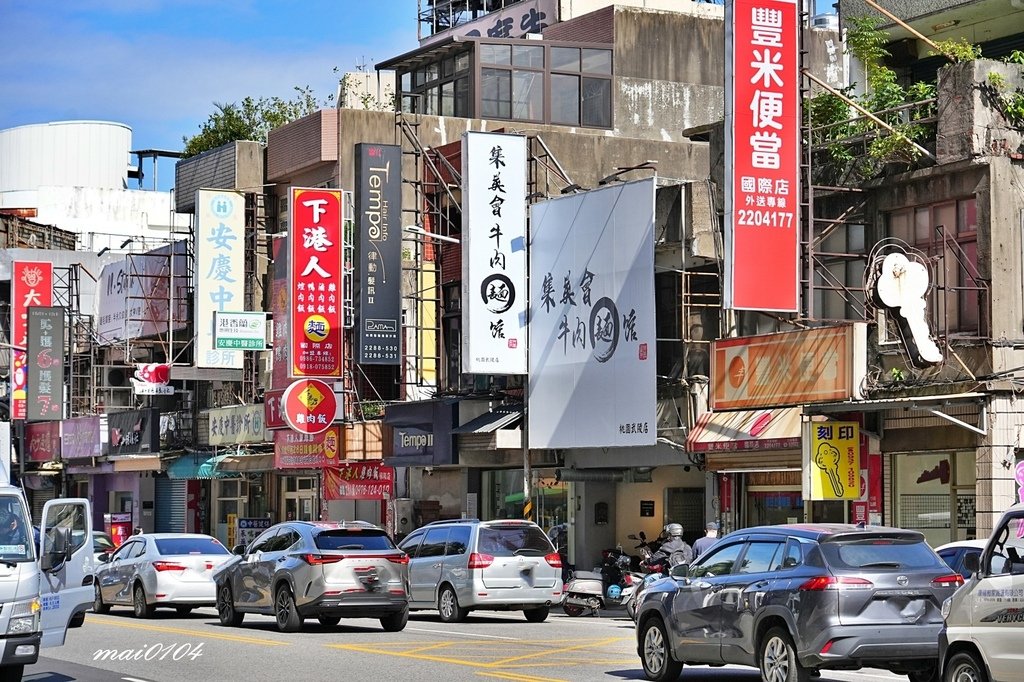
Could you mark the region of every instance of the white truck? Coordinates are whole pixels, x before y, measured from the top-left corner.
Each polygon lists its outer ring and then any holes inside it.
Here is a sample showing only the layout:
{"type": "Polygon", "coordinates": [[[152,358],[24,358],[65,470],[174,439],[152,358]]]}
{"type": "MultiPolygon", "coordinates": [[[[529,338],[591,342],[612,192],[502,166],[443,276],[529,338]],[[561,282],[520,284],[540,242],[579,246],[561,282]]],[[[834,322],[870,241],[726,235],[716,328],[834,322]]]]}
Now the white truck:
{"type": "Polygon", "coordinates": [[[68,628],[80,626],[93,601],[94,557],[92,542],[92,515],[89,501],[80,497],[47,501],[39,527],[39,544],[34,539],[28,506],[21,488],[0,483],[0,605],[0,680],[21,681],[25,665],[37,662],[41,647],[62,646],[68,628]]]}

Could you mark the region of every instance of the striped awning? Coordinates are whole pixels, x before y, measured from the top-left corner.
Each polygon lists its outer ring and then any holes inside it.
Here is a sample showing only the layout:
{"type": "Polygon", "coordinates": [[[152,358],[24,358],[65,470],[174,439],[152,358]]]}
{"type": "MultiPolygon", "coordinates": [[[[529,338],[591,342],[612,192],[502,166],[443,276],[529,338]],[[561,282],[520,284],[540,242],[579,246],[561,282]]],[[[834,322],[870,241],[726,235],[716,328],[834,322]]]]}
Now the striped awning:
{"type": "Polygon", "coordinates": [[[701,414],[687,438],[687,449],[692,452],[724,452],[800,450],[802,407],[732,411],[701,414]]]}

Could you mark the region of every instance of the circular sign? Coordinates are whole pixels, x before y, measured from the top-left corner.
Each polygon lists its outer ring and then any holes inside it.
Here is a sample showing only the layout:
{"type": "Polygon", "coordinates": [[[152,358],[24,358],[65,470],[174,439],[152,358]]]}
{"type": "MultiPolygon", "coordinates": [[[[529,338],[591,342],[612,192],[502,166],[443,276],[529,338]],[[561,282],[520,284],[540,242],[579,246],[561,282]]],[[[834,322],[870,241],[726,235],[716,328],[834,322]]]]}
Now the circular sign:
{"type": "Polygon", "coordinates": [[[331,330],[331,326],[326,317],[317,314],[307,317],[303,325],[303,330],[304,334],[309,341],[316,342],[322,342],[326,340],[331,330]]]}
{"type": "Polygon", "coordinates": [[[325,432],[335,420],[337,409],[337,399],[331,386],[325,382],[317,379],[299,379],[290,384],[282,396],[281,405],[285,420],[289,427],[298,432],[311,435],[325,432]]]}

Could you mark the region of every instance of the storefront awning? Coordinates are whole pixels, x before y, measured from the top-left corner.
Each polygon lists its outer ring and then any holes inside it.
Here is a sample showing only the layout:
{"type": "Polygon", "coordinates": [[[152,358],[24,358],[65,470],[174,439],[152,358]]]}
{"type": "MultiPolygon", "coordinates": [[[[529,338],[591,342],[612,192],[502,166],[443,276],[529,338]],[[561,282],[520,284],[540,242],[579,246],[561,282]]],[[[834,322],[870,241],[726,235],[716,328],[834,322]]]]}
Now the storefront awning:
{"type": "Polygon", "coordinates": [[[237,477],[236,473],[219,471],[219,463],[230,455],[225,454],[213,456],[186,454],[167,465],[166,470],[168,477],[172,479],[187,479],[191,480],[200,479],[231,478],[237,477]]]}
{"type": "Polygon", "coordinates": [[[490,433],[515,424],[522,419],[523,409],[519,406],[497,407],[492,411],[479,416],[454,429],[453,433],[458,434],[481,433],[490,433]]]}
{"type": "Polygon", "coordinates": [[[254,472],[271,471],[275,469],[274,454],[267,454],[247,453],[245,454],[232,454],[224,456],[217,466],[218,471],[225,472],[254,472]]]}
{"type": "Polygon", "coordinates": [[[706,413],[700,416],[687,438],[687,449],[692,452],[734,452],[800,449],[802,407],[790,407],[764,410],[752,410],[706,413]]]}
{"type": "Polygon", "coordinates": [[[126,455],[122,456],[113,456],[108,458],[113,465],[113,473],[130,472],[155,471],[160,471],[161,467],[161,458],[157,455],[126,455]]]}

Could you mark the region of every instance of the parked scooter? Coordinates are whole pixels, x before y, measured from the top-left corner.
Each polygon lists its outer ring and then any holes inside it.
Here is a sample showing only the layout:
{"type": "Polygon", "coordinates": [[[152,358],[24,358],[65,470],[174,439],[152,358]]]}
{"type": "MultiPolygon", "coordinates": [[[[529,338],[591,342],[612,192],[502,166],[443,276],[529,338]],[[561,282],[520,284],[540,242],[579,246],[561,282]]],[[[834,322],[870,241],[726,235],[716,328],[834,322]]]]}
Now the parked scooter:
{"type": "Polygon", "coordinates": [[[614,566],[602,568],[602,572],[592,571],[577,571],[564,589],[562,604],[563,611],[570,616],[581,616],[589,609],[592,615],[596,615],[600,609],[620,604],[632,598],[632,593],[644,578],[641,574],[630,571],[631,556],[620,553],[614,558],[614,566]]]}

